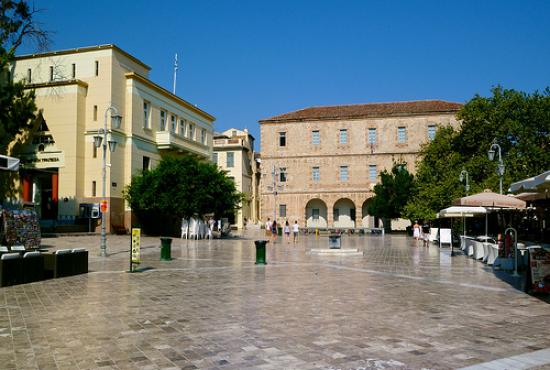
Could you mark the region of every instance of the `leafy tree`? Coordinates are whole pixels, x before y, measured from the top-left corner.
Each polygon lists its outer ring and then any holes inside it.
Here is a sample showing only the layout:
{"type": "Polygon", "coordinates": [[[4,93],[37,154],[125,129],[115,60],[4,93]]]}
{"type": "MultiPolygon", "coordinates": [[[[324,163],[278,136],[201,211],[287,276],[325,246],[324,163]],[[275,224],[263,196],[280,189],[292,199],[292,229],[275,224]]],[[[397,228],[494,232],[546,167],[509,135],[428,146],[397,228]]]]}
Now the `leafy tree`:
{"type": "Polygon", "coordinates": [[[196,216],[201,217],[207,214],[214,214],[217,219],[235,211],[243,198],[242,194],[236,191],[234,180],[229,178],[213,164],[199,161],[196,157],[186,156],[181,158],[164,157],[157,167],[150,171],[145,171],[141,174],[133,177],[131,184],[125,189],[125,197],[147,233],[152,234],[167,233],[172,234],[180,227],[181,219],[196,216]]]}
{"type": "Polygon", "coordinates": [[[413,175],[409,173],[406,167],[406,163],[395,163],[390,172],[385,170],[380,174],[381,180],[379,184],[375,185],[374,190],[375,195],[368,205],[368,213],[385,220],[384,224],[387,229],[391,229],[391,219],[399,218],[408,199],[415,191],[414,186],[413,175]]]}
{"type": "Polygon", "coordinates": [[[493,141],[499,144],[502,150],[502,158],[506,168],[503,180],[504,192],[511,183],[540,173],[550,168],[550,91],[548,87],[543,93],[535,92],[531,94],[495,87],[491,97],[474,96],[457,114],[462,123],[458,130],[449,127],[440,129],[437,133],[435,140],[425,145],[422,149],[416,176],[417,195],[409,201],[405,209],[405,215],[409,218],[433,219],[439,210],[448,206],[453,199],[464,196],[464,187],[459,181],[459,174],[463,168],[469,172],[470,193],[475,193],[487,188],[498,191],[499,177],[496,171],[498,160],[489,161],[487,153],[493,141]]]}
{"type": "MultiPolygon", "coordinates": [[[[36,116],[35,96],[33,91],[25,91],[23,82],[14,82],[10,75],[17,48],[26,40],[35,41],[39,47],[46,47],[48,39],[48,34],[40,29],[39,25],[34,21],[33,16],[37,11],[31,10],[25,1],[0,0],[0,154],[8,154],[9,144],[13,142],[17,135],[31,128],[33,122],[36,116]]],[[[3,174],[0,178],[0,203],[13,192],[13,174],[7,175],[3,174]]]]}

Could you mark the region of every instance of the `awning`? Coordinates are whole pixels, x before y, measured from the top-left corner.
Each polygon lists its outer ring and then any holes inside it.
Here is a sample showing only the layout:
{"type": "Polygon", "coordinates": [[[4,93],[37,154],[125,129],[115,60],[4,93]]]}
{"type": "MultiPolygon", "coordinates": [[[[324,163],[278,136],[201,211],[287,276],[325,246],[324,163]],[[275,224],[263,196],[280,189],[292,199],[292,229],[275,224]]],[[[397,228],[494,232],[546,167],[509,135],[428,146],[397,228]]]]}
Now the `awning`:
{"type": "Polygon", "coordinates": [[[545,189],[550,189],[550,170],[535,176],[516,182],[512,183],[509,188],[509,191],[514,193],[526,190],[537,191],[542,191],[545,189]]]}
{"type": "Polygon", "coordinates": [[[460,206],[453,206],[448,208],[441,210],[438,215],[441,218],[450,218],[454,217],[458,218],[465,217],[473,217],[477,215],[482,215],[488,212],[486,208],[482,207],[460,206]]]}

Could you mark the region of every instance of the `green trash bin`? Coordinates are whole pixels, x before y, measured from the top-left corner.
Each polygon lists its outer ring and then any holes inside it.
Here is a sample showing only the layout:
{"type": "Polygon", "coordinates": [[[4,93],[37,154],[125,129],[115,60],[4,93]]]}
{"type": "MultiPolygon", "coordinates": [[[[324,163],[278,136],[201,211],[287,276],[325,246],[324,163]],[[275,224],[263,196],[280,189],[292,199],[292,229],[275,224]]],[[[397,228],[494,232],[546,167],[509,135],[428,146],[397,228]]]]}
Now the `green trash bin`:
{"type": "Polygon", "coordinates": [[[282,236],[282,229],[283,231],[282,227],[278,227],[278,236],[282,236]]]}
{"type": "Polygon", "coordinates": [[[266,259],[266,245],[268,241],[266,240],[257,240],[253,243],[255,243],[256,249],[256,260],[255,264],[263,264],[263,265],[267,264],[266,259]]]}
{"type": "Polygon", "coordinates": [[[160,257],[161,261],[169,261],[172,259],[171,256],[171,246],[172,238],[166,237],[161,237],[161,250],[160,257]]]}

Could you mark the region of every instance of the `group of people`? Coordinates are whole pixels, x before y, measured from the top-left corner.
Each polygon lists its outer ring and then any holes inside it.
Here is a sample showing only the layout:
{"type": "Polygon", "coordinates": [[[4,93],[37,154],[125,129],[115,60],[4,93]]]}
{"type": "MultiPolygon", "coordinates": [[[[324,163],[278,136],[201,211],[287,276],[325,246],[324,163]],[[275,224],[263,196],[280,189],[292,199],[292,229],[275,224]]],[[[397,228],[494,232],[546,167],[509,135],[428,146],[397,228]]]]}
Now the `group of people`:
{"type": "Polygon", "coordinates": [[[412,228],[413,230],[413,236],[418,242],[418,240],[422,240],[423,242],[423,246],[429,247],[430,226],[429,226],[428,222],[421,225],[416,220],[412,228]]]}
{"type": "MultiPolygon", "coordinates": [[[[271,221],[270,218],[268,218],[265,225],[266,235],[275,243],[278,238],[278,229],[279,227],[276,220],[271,221]]],[[[281,227],[284,234],[284,238],[285,238],[288,244],[290,244],[290,239],[291,227],[287,219],[283,227],[281,227]]],[[[294,245],[297,241],[299,232],[299,227],[298,222],[296,219],[293,225],[292,224],[293,241],[294,245]]]]}

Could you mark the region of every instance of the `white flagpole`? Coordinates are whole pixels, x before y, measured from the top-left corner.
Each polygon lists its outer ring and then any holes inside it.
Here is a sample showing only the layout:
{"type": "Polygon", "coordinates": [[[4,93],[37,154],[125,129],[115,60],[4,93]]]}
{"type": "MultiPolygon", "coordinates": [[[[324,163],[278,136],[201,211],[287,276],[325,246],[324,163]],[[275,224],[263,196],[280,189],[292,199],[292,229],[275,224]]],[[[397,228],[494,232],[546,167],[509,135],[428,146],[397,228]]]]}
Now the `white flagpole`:
{"type": "Polygon", "coordinates": [[[178,62],[178,57],[176,52],[175,56],[174,69],[173,86],[173,93],[175,96],[176,92],[176,82],[177,78],[178,62]]]}

